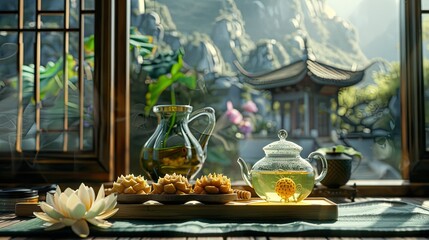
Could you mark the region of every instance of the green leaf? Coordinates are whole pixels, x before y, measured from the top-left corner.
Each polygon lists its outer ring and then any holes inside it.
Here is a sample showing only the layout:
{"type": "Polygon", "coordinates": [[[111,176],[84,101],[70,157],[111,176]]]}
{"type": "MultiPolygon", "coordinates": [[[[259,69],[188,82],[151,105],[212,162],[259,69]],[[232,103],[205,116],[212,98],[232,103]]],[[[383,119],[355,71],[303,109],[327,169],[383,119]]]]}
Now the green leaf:
{"type": "MultiPolygon", "coordinates": [[[[45,79],[49,79],[56,75],[61,69],[62,71],[63,63],[63,59],[61,56],[53,66],[50,66],[43,70],[40,70],[40,80],[42,81],[45,79]]],[[[33,71],[34,73],[34,70],[33,71]]]]}
{"type": "Polygon", "coordinates": [[[178,83],[182,84],[188,88],[194,90],[192,89],[196,89],[197,84],[196,79],[194,76],[187,76],[183,74],[182,75],[182,76],[176,80],[178,83]]]}
{"type": "Polygon", "coordinates": [[[171,85],[173,84],[173,80],[165,75],[161,75],[155,83],[151,83],[149,86],[149,90],[146,94],[146,103],[145,112],[147,116],[154,105],[155,106],[157,102],[163,91],[171,85]]]}
{"type": "Polygon", "coordinates": [[[95,43],[94,38],[95,40],[94,35],[92,35],[84,39],[84,49],[86,53],[93,53],[94,51],[94,41],[95,43]]]}
{"type": "Polygon", "coordinates": [[[141,48],[139,50],[139,54],[144,57],[146,56],[150,56],[148,55],[152,54],[153,51],[151,49],[141,48]]]}
{"type": "Polygon", "coordinates": [[[351,156],[356,157],[361,159],[363,157],[361,153],[357,151],[353,148],[351,147],[347,147],[343,145],[337,145],[335,146],[329,147],[325,147],[317,149],[317,151],[322,153],[322,154],[326,155],[326,153],[330,153],[333,152],[333,148],[335,148],[335,152],[339,153],[343,153],[348,155],[351,156]]]}
{"type": "Polygon", "coordinates": [[[150,43],[141,42],[134,40],[130,39],[130,44],[133,46],[139,47],[143,47],[148,49],[152,49],[156,46],[154,44],[150,43]]]}
{"type": "Polygon", "coordinates": [[[146,35],[142,35],[138,33],[134,33],[136,32],[130,34],[130,40],[136,41],[144,43],[153,43],[153,37],[151,36],[146,35]]]}
{"type": "Polygon", "coordinates": [[[179,54],[178,57],[178,62],[174,64],[173,65],[171,69],[171,73],[172,75],[176,75],[181,69],[183,65],[182,55],[179,54]]]}

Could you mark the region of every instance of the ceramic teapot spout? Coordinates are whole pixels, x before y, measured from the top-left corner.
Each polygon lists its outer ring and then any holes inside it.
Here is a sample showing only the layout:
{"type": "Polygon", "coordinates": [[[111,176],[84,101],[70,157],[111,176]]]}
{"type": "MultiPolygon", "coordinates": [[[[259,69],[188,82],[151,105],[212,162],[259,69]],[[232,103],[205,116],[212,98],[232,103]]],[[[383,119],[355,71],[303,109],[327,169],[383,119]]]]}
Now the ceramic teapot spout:
{"type": "Polygon", "coordinates": [[[251,179],[250,172],[246,163],[243,159],[239,157],[237,161],[237,162],[239,165],[241,170],[241,174],[243,179],[246,183],[247,184],[251,187],[253,187],[251,181],[251,179]]]}

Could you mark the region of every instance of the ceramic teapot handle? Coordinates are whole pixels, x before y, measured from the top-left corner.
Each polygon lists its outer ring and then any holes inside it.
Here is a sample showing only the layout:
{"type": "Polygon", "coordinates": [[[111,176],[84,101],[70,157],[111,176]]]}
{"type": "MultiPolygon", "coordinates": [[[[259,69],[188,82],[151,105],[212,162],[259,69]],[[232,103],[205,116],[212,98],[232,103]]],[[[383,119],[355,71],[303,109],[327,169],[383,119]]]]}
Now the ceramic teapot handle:
{"type": "Polygon", "coordinates": [[[313,152],[309,154],[308,159],[319,159],[322,165],[322,170],[320,174],[315,178],[315,183],[313,184],[316,184],[320,182],[326,176],[328,169],[327,161],[323,154],[322,154],[318,152],[313,152]]]}

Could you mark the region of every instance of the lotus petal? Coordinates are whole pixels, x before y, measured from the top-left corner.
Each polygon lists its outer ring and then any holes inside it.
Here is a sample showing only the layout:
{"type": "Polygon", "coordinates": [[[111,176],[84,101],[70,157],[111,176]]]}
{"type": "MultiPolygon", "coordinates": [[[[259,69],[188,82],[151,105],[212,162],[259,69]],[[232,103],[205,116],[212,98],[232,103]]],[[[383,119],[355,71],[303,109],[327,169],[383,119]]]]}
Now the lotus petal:
{"type": "Polygon", "coordinates": [[[117,214],[115,213],[119,210],[117,207],[116,209],[110,210],[102,214],[97,216],[96,218],[99,219],[105,219],[109,218],[115,214],[117,214]]]}
{"type": "Polygon", "coordinates": [[[60,206],[60,202],[59,198],[61,194],[61,192],[57,192],[59,188],[60,187],[57,187],[57,191],[54,193],[53,198],[54,205],[53,206],[57,211],[62,212],[62,210],[60,206]]]}
{"type": "Polygon", "coordinates": [[[108,195],[104,200],[105,202],[105,206],[104,211],[108,211],[114,209],[117,203],[117,198],[116,194],[112,194],[108,195]]]}
{"type": "Polygon", "coordinates": [[[100,201],[96,201],[92,206],[90,209],[85,215],[86,218],[93,218],[100,214],[104,210],[105,204],[106,203],[102,200],[100,201]]]}
{"type": "Polygon", "coordinates": [[[44,212],[51,217],[55,219],[58,219],[64,217],[61,213],[57,212],[53,207],[45,202],[41,202],[40,205],[40,206],[43,211],[44,212]]]}
{"type": "Polygon", "coordinates": [[[49,231],[53,230],[57,230],[65,227],[67,226],[65,225],[61,222],[56,222],[58,223],[55,223],[45,228],[45,230],[49,230],[49,231]]]}
{"type": "Polygon", "coordinates": [[[78,193],[78,195],[82,202],[85,206],[87,211],[91,208],[91,204],[92,204],[88,190],[88,188],[82,183],[79,188],[78,193]]]}
{"type": "Polygon", "coordinates": [[[52,194],[48,193],[46,193],[46,203],[52,206],[55,206],[55,202],[52,194]]]}
{"type": "Polygon", "coordinates": [[[55,219],[51,217],[45,213],[43,212],[33,212],[34,215],[38,218],[44,221],[52,223],[56,223],[60,221],[57,219],[55,219]]]}
{"type": "Polygon", "coordinates": [[[112,226],[113,224],[107,221],[95,218],[91,219],[87,219],[87,221],[96,226],[102,228],[107,228],[112,226]]]}
{"type": "Polygon", "coordinates": [[[77,220],[78,219],[66,218],[62,218],[59,220],[67,226],[72,226],[77,220]]]}
{"type": "Polygon", "coordinates": [[[83,238],[88,236],[89,234],[89,227],[86,221],[82,219],[77,221],[71,226],[71,227],[74,233],[76,233],[78,236],[83,238]]]}
{"type": "Polygon", "coordinates": [[[69,197],[70,196],[73,194],[75,194],[75,190],[70,189],[72,188],[68,188],[61,194],[64,194],[69,197]]]}
{"type": "Polygon", "coordinates": [[[95,201],[97,201],[104,198],[105,196],[104,185],[101,185],[100,189],[99,190],[96,198],[95,201]]]}
{"type": "Polygon", "coordinates": [[[85,214],[86,210],[85,206],[83,204],[76,194],[72,194],[68,199],[67,203],[66,204],[67,209],[70,218],[78,219],[82,218],[85,214]]]}
{"type": "Polygon", "coordinates": [[[62,193],[60,192],[62,192],[60,187],[58,186],[60,185],[57,185],[55,193],[59,195],[62,193]]]}
{"type": "Polygon", "coordinates": [[[88,191],[90,198],[92,204],[95,200],[95,193],[92,187],[88,189],[88,191]]]}
{"type": "Polygon", "coordinates": [[[65,217],[69,217],[70,216],[67,207],[68,198],[69,198],[65,193],[61,193],[59,196],[58,201],[58,205],[56,206],[60,209],[58,209],[65,217]]]}
{"type": "Polygon", "coordinates": [[[43,226],[48,227],[53,225],[55,223],[45,222],[43,225],[43,226]]]}

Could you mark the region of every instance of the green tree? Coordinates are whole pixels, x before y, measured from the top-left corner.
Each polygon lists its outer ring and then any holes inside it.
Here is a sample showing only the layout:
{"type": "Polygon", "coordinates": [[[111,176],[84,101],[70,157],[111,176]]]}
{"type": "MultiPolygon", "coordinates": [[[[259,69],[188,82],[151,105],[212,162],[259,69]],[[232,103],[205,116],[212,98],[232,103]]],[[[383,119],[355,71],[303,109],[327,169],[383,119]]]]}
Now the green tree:
{"type": "Polygon", "coordinates": [[[396,125],[394,117],[388,108],[391,98],[397,94],[400,86],[400,70],[399,63],[395,62],[390,64],[391,66],[389,72],[377,72],[373,74],[373,83],[363,87],[361,86],[354,86],[341,89],[338,96],[338,102],[337,115],[339,118],[333,120],[339,121],[340,128],[352,132],[360,132],[366,129],[383,129],[389,131],[393,130],[396,125]]]}

